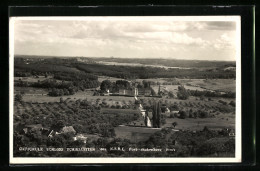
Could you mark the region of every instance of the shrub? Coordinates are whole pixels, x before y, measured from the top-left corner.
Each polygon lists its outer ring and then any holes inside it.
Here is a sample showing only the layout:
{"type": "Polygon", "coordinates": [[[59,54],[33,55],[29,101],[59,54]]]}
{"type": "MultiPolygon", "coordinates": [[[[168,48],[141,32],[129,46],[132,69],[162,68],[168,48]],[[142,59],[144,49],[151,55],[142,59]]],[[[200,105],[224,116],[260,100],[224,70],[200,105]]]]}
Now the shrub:
{"type": "Polygon", "coordinates": [[[236,105],[234,101],[230,101],[229,105],[230,105],[234,107],[236,106],[234,105],[236,105]]]}
{"type": "Polygon", "coordinates": [[[14,100],[18,102],[21,102],[23,97],[22,96],[21,94],[16,94],[14,100]]]}
{"type": "Polygon", "coordinates": [[[189,98],[189,94],[188,91],[183,87],[185,86],[178,86],[178,90],[177,97],[182,100],[185,100],[189,98]]]}
{"type": "Polygon", "coordinates": [[[187,117],[187,113],[184,111],[179,111],[180,117],[181,119],[185,119],[187,117]]]}
{"type": "Polygon", "coordinates": [[[208,117],[208,113],[205,111],[198,111],[200,119],[201,118],[207,118],[208,117]]]}
{"type": "Polygon", "coordinates": [[[219,100],[218,102],[224,105],[227,105],[227,102],[223,101],[224,100],[219,100]]]}

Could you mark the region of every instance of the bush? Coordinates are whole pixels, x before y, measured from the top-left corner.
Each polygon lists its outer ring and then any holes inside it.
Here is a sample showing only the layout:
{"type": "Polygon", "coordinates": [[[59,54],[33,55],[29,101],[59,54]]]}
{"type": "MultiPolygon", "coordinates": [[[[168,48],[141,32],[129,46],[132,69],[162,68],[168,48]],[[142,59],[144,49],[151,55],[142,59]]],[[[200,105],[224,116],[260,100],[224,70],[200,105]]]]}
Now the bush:
{"type": "Polygon", "coordinates": [[[185,86],[178,86],[178,90],[177,97],[182,100],[185,100],[189,98],[189,94],[188,91],[183,87],[185,86]]]}
{"type": "Polygon", "coordinates": [[[175,104],[171,106],[170,109],[172,111],[178,111],[179,110],[179,106],[176,104],[175,104]]]}
{"type": "Polygon", "coordinates": [[[234,107],[236,106],[236,105],[234,101],[230,101],[229,105],[230,105],[234,107]]]}
{"type": "Polygon", "coordinates": [[[198,111],[199,117],[202,118],[207,118],[209,116],[207,112],[205,111],[198,111]]]}
{"type": "Polygon", "coordinates": [[[21,102],[23,97],[22,96],[21,94],[16,94],[14,100],[18,102],[21,102]]]}
{"type": "Polygon", "coordinates": [[[187,113],[184,111],[179,111],[180,117],[181,119],[185,119],[187,117],[187,113]]]}
{"type": "Polygon", "coordinates": [[[172,91],[170,91],[169,90],[168,95],[170,98],[174,98],[174,95],[172,91]]]}
{"type": "Polygon", "coordinates": [[[227,102],[223,101],[224,100],[219,100],[218,102],[224,105],[227,105],[227,102]]]}

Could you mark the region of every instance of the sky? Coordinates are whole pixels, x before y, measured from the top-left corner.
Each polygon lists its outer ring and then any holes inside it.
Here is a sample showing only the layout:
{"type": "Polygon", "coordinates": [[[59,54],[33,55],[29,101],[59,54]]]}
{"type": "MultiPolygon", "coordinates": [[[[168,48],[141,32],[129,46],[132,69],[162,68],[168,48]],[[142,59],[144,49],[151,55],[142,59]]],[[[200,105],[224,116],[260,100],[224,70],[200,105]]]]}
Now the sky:
{"type": "Polygon", "coordinates": [[[23,55],[65,56],[86,57],[112,57],[135,58],[159,58],[205,60],[224,60],[235,61],[236,57],[236,43],[238,40],[236,36],[237,30],[235,21],[204,21],[189,19],[189,20],[171,17],[94,17],[72,18],[68,19],[62,18],[48,19],[25,19],[17,17],[14,21],[14,54],[23,55]]]}

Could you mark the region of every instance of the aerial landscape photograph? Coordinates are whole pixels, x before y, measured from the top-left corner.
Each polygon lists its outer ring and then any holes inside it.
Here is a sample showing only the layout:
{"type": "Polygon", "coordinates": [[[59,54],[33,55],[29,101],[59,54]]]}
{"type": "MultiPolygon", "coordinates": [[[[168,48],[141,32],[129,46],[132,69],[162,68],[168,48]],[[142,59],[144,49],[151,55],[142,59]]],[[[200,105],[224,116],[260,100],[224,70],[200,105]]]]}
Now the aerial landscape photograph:
{"type": "Polygon", "coordinates": [[[237,36],[237,22],[230,20],[199,20],[195,18],[161,17],[109,17],[57,18],[35,18],[17,17],[13,23],[13,70],[12,81],[13,111],[10,115],[12,119],[12,143],[13,157],[59,157],[80,157],[125,158],[129,157],[188,158],[234,158],[236,150],[236,131],[237,121],[236,99],[237,77],[237,36]]]}

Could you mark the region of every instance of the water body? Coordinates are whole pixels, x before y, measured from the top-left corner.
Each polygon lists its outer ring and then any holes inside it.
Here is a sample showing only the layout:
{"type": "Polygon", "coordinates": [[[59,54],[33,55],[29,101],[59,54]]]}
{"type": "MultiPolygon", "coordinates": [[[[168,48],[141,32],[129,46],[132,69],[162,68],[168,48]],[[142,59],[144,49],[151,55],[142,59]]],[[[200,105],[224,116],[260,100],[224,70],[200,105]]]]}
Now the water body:
{"type": "Polygon", "coordinates": [[[192,68],[178,67],[171,67],[160,65],[152,65],[137,63],[126,63],[112,62],[100,61],[96,63],[107,65],[111,65],[126,66],[132,66],[147,67],[154,67],[158,68],[171,69],[190,69],[192,68]]]}

